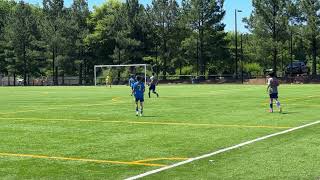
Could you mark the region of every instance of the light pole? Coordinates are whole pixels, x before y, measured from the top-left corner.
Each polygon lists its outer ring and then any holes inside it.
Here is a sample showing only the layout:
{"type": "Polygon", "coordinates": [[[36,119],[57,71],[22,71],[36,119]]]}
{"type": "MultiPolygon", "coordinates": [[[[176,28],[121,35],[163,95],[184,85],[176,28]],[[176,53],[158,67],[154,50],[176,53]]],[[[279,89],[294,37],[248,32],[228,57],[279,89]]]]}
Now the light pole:
{"type": "Polygon", "coordinates": [[[293,83],[293,32],[291,27],[290,29],[290,69],[291,83],[293,83]]]}
{"type": "Polygon", "coordinates": [[[292,29],[295,24],[290,21],[289,21],[290,37],[290,75],[291,83],[293,83],[293,29],[292,29]]]}
{"type": "Polygon", "coordinates": [[[236,79],[238,79],[238,44],[237,29],[237,13],[239,12],[243,12],[240,10],[235,9],[235,45],[236,49],[235,56],[235,67],[236,79]]]}
{"type": "Polygon", "coordinates": [[[241,43],[240,42],[241,46],[240,50],[241,48],[241,79],[242,85],[244,83],[243,70],[243,61],[244,57],[243,52],[243,35],[241,32],[241,39],[240,37],[241,43]]]}

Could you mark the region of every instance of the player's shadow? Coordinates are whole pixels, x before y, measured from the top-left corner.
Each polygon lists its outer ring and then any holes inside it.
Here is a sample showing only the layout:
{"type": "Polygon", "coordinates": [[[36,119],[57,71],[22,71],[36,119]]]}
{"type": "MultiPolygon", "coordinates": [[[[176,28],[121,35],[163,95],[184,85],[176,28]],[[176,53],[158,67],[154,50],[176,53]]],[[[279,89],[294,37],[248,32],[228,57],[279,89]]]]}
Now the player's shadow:
{"type": "Polygon", "coordinates": [[[149,115],[145,115],[141,117],[146,118],[157,118],[162,116],[149,116],[151,115],[147,116],[149,115]]]}
{"type": "Polygon", "coordinates": [[[292,112],[288,111],[290,112],[282,112],[281,114],[285,115],[296,114],[299,112],[292,112]]]}

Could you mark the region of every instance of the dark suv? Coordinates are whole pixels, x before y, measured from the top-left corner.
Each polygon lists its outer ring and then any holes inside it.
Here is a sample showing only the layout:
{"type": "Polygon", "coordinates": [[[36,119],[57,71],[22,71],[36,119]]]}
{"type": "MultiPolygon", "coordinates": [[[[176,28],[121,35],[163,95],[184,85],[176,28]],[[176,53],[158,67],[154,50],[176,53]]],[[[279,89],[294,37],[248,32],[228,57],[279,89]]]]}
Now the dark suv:
{"type": "Polygon", "coordinates": [[[301,61],[294,61],[291,67],[291,62],[285,69],[286,76],[287,75],[291,74],[291,73],[295,75],[298,74],[306,74],[304,73],[308,74],[309,72],[309,70],[305,63],[301,61]]]}

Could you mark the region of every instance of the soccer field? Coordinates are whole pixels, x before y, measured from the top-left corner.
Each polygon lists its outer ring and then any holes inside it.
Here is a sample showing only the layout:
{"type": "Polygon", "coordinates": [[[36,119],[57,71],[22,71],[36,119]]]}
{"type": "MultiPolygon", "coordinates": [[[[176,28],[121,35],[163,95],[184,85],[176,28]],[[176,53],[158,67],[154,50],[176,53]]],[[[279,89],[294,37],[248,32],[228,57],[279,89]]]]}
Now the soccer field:
{"type": "MultiPolygon", "coordinates": [[[[320,85],[281,85],[279,98],[284,110],[283,113],[268,113],[269,103],[266,86],[219,85],[158,86],[160,97],[145,98],[144,117],[136,117],[134,101],[127,86],[99,87],[0,87],[0,134],[1,138],[0,153],[0,179],[124,179],[235,145],[251,140],[320,120],[320,85]]],[[[311,126],[270,138],[219,154],[192,162],[145,177],[145,179],[320,179],[320,123],[311,126]]]]}

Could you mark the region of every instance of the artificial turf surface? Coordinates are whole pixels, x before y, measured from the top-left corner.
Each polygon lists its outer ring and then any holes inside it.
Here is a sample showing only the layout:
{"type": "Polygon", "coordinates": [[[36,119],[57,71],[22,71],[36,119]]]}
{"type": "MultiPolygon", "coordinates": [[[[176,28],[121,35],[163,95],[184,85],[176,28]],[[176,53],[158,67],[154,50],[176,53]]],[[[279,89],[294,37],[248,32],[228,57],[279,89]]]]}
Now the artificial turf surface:
{"type": "MultiPolygon", "coordinates": [[[[136,117],[134,103],[128,86],[115,86],[111,88],[99,87],[0,87],[0,135],[1,139],[0,152],[0,179],[122,179],[181,161],[186,158],[191,158],[256,138],[319,120],[320,94],[319,85],[281,85],[279,97],[284,109],[283,113],[268,113],[268,97],[265,86],[233,85],[174,85],[170,86],[159,86],[159,99],[154,96],[150,99],[146,97],[144,117],[136,117]]],[[[150,176],[145,179],[320,179],[319,147],[320,125],[317,125],[276,137],[205,159],[197,161],[150,176]]]]}

